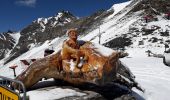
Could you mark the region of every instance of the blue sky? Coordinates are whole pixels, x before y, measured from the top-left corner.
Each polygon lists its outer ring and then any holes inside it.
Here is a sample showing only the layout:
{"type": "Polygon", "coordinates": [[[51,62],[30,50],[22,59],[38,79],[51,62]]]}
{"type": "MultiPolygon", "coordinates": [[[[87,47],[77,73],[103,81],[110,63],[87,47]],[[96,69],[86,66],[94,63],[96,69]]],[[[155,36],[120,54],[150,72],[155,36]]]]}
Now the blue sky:
{"type": "Polygon", "coordinates": [[[0,0],[0,32],[5,32],[10,29],[11,30],[18,31],[22,29],[28,25],[31,24],[32,21],[35,20],[40,17],[49,17],[54,15],[58,12],[62,10],[66,10],[71,12],[73,15],[77,16],[82,17],[90,15],[95,12],[101,9],[109,9],[112,5],[116,3],[128,1],[129,0],[0,0]]]}

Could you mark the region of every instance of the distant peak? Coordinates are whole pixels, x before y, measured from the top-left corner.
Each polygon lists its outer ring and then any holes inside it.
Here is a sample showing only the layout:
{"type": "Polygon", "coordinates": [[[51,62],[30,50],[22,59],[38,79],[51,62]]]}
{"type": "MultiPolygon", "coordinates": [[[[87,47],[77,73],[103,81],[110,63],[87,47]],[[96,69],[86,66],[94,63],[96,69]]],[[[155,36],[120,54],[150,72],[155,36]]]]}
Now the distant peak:
{"type": "Polygon", "coordinates": [[[58,13],[68,14],[71,14],[71,12],[63,10],[58,13]]]}
{"type": "Polygon", "coordinates": [[[45,18],[41,17],[34,21],[32,22],[36,23],[40,23],[43,22],[44,24],[48,23],[48,21],[54,18],[57,20],[60,19],[65,18],[69,18],[73,19],[71,18],[76,19],[76,18],[72,13],[68,11],[63,10],[59,12],[58,13],[51,17],[45,18]]]}
{"type": "Polygon", "coordinates": [[[13,33],[13,31],[12,30],[8,30],[7,33],[13,33]]]}
{"type": "Polygon", "coordinates": [[[75,17],[72,13],[68,11],[63,10],[59,12],[54,16],[62,17],[63,16],[75,17]]]}

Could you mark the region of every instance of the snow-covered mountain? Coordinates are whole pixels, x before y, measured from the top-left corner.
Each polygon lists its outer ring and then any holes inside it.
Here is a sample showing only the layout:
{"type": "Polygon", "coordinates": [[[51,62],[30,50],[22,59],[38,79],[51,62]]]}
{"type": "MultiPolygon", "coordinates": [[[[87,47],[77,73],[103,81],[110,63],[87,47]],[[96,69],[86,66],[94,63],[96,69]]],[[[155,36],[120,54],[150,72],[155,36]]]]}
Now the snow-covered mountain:
{"type": "MultiPolygon", "coordinates": [[[[10,49],[10,56],[6,57],[7,60],[4,61],[5,64],[19,56],[28,51],[33,47],[42,45],[46,40],[51,40],[57,38],[55,37],[60,37],[64,36],[67,30],[71,28],[77,28],[81,35],[82,34],[88,33],[88,31],[93,30],[96,26],[95,22],[96,23],[97,23],[101,21],[101,18],[105,17],[110,14],[112,13],[110,12],[105,12],[101,10],[88,17],[82,18],[78,18],[71,14],[70,12],[66,11],[59,12],[59,13],[51,17],[47,18],[38,18],[38,19],[34,21],[29,25],[19,32],[21,36],[20,36],[18,41],[15,47],[10,49]]],[[[5,55],[1,57],[1,58],[5,57],[5,55]]],[[[7,50],[4,52],[8,52],[7,50]]]]}
{"type": "MultiPolygon", "coordinates": [[[[155,2],[150,2],[146,0],[141,0],[143,1],[137,0],[133,0],[135,1],[130,1],[125,3],[119,4],[118,9],[121,4],[121,7],[124,6],[124,9],[116,11],[117,13],[111,15],[104,19],[103,18],[103,22],[100,26],[100,30],[102,34],[101,37],[101,43],[109,47],[115,48],[119,47],[118,48],[126,46],[131,47],[144,47],[148,46],[153,47],[163,47],[165,43],[169,43],[169,42],[170,20],[167,20],[164,15],[167,12],[164,12],[160,11],[155,8],[153,8],[155,4],[155,2]],[[146,16],[153,16],[153,18],[147,23],[146,24],[144,17],[146,16]],[[146,8],[144,7],[147,6],[146,8]]],[[[90,34],[82,38],[87,38],[87,40],[98,41],[99,28],[94,30],[89,33],[90,34]]],[[[111,8],[113,8],[117,9],[117,5],[115,5],[111,8]]],[[[164,5],[161,5],[160,3],[160,7],[164,5]]],[[[169,4],[168,2],[167,5],[169,4]]],[[[165,7],[164,10],[166,9],[165,7]]]]}
{"type": "Polygon", "coordinates": [[[44,18],[39,18],[36,20],[32,22],[35,23],[36,23],[40,25],[42,29],[40,30],[43,31],[44,31],[46,27],[54,27],[60,25],[62,26],[63,25],[72,21],[76,19],[76,17],[71,14],[71,13],[67,11],[63,11],[61,12],[60,12],[56,15],[52,16],[54,17],[44,18]]]}
{"type": "Polygon", "coordinates": [[[36,45],[40,44],[47,40],[51,39],[58,36],[62,36],[63,34],[62,32],[61,34],[61,29],[60,27],[65,25],[65,24],[69,23],[77,18],[73,16],[70,12],[66,11],[63,11],[51,17],[47,18],[38,18],[38,19],[34,21],[29,25],[19,32],[14,32],[10,31],[6,32],[0,34],[0,40],[1,44],[0,49],[1,53],[0,54],[0,59],[6,58],[5,59],[7,60],[3,63],[10,61],[19,56],[23,53],[29,50],[30,47],[35,44],[36,45]]]}
{"type": "Polygon", "coordinates": [[[63,34],[61,27],[66,26],[64,25],[73,21],[78,18],[73,16],[70,12],[66,11],[62,11],[52,17],[46,18],[39,18],[31,23],[31,24],[26,27],[22,30],[20,31],[21,37],[20,35],[19,41],[15,48],[12,49],[11,54],[12,56],[6,61],[8,62],[12,60],[17,57],[26,52],[34,45],[40,45],[47,40],[53,39],[55,37],[62,36],[63,34]]]}
{"type": "Polygon", "coordinates": [[[9,32],[0,33],[0,59],[1,59],[5,58],[3,59],[7,58],[6,61],[8,59],[13,48],[15,48],[15,47],[18,43],[18,41],[20,37],[20,32],[16,32],[8,31],[9,32]]]}
{"type": "MultiPolygon", "coordinates": [[[[1,52],[0,53],[1,58],[0,65],[5,67],[0,67],[0,75],[11,77],[13,76],[13,72],[8,67],[14,64],[19,64],[19,60],[24,59],[39,58],[43,57],[44,50],[48,48],[53,49],[57,52],[61,47],[63,41],[67,38],[65,34],[67,29],[72,28],[78,28],[79,33],[79,39],[90,41],[98,43],[99,41],[99,37],[101,34],[101,44],[116,50],[120,48],[125,49],[125,51],[129,53],[129,57],[121,59],[132,71],[136,75],[137,79],[142,86],[146,89],[146,93],[143,94],[136,90],[133,90],[141,95],[144,99],[151,100],[167,100],[170,98],[168,94],[170,91],[169,84],[170,86],[170,69],[164,65],[161,58],[148,58],[145,51],[150,50],[155,53],[162,54],[164,53],[164,44],[170,44],[170,20],[167,19],[166,13],[170,12],[170,4],[169,0],[133,0],[118,4],[114,4],[111,8],[105,11],[101,11],[97,12],[90,16],[83,18],[78,18],[74,16],[69,12],[64,11],[52,17],[46,18],[39,18],[26,27],[15,35],[10,35],[13,41],[11,47],[0,48],[1,52]],[[149,18],[147,23],[145,18],[149,18]],[[161,86],[158,88],[154,87],[161,86]],[[17,38],[14,37],[17,36],[17,38]]],[[[2,34],[0,40],[4,41],[6,36],[2,34]]],[[[20,73],[22,68],[17,68],[15,72],[20,73]]]]}

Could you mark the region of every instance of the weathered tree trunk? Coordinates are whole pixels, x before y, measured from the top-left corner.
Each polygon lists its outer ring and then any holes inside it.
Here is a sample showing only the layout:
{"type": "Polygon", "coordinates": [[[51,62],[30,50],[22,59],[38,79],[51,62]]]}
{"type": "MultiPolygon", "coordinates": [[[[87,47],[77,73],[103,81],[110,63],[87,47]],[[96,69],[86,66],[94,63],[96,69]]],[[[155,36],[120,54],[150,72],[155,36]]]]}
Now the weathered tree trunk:
{"type": "MultiPolygon", "coordinates": [[[[47,78],[61,79],[74,84],[79,84],[88,82],[100,85],[102,85],[112,81],[112,80],[116,79],[116,75],[117,71],[119,54],[118,53],[113,51],[113,52],[111,55],[107,56],[103,55],[97,51],[95,47],[93,49],[93,44],[88,42],[89,43],[85,43],[80,49],[88,59],[88,60],[84,62],[82,66],[79,68],[73,66],[72,70],[71,68],[71,64],[70,63],[66,61],[62,61],[60,53],[60,51],[55,54],[53,54],[42,59],[40,59],[36,61],[32,64],[22,73],[18,76],[17,77],[16,79],[22,81],[26,87],[27,88],[29,88],[35,84],[44,77],[47,78]]],[[[12,84],[16,87],[18,86],[16,84],[12,84]]]]}

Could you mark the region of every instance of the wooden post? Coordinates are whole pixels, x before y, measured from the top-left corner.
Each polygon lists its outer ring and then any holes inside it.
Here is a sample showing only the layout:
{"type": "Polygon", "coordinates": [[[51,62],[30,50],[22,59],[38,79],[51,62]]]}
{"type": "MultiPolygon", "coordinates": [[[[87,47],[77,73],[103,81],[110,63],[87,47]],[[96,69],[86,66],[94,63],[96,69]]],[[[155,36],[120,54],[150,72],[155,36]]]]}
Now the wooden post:
{"type": "Polygon", "coordinates": [[[14,75],[15,78],[16,76],[16,70],[15,72],[16,67],[19,67],[16,65],[8,67],[11,69],[13,69],[14,75]]]}
{"type": "Polygon", "coordinates": [[[101,37],[100,28],[100,24],[99,26],[99,45],[101,42],[101,37]]]}
{"type": "Polygon", "coordinates": [[[16,73],[15,69],[13,69],[14,75],[14,77],[16,77],[16,73]]]}

